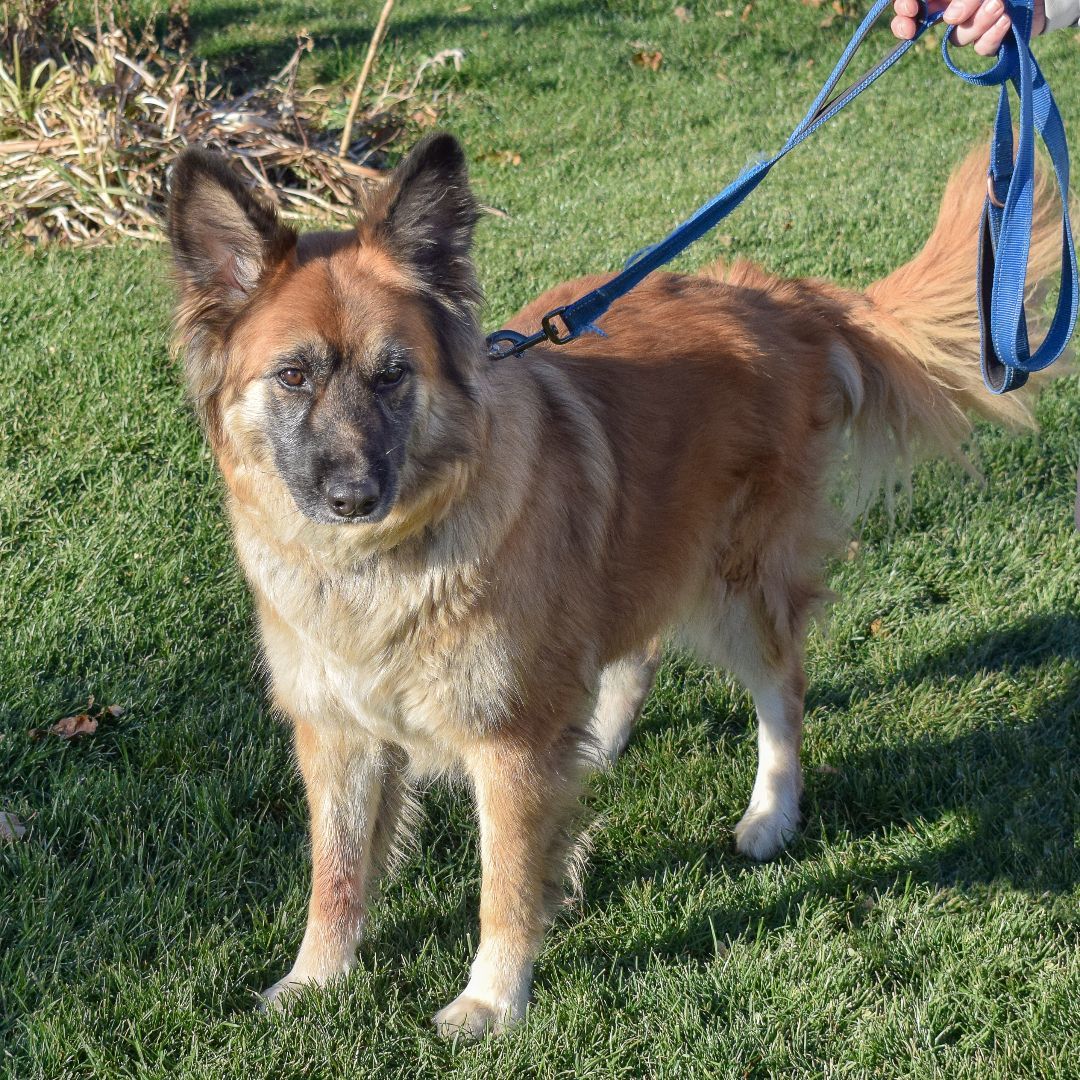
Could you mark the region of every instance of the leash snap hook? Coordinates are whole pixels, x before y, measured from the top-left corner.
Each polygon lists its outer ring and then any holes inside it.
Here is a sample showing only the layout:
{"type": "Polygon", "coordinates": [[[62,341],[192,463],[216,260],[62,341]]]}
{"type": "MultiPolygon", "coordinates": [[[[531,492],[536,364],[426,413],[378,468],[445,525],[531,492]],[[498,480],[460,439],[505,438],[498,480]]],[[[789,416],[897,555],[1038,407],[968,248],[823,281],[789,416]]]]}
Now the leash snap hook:
{"type": "Polygon", "coordinates": [[[486,340],[489,357],[494,360],[502,359],[512,356],[519,356],[528,348],[544,339],[543,333],[530,336],[523,335],[512,330],[504,329],[488,335],[486,340]]]}
{"type": "Polygon", "coordinates": [[[999,209],[1004,209],[1005,203],[1001,200],[997,194],[995,184],[995,179],[992,173],[988,172],[987,177],[987,194],[989,202],[995,207],[999,209]]]}

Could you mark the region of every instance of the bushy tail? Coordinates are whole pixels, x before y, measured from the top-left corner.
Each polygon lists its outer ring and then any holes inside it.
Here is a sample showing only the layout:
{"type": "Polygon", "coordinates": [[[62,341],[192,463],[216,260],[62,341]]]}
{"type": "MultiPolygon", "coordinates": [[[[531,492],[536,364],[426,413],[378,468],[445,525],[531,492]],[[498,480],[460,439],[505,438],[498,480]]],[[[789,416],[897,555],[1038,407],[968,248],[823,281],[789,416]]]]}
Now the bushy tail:
{"type": "MultiPolygon", "coordinates": [[[[1034,426],[1025,393],[994,396],[984,388],[979,367],[980,332],[976,309],[975,282],[979,222],[986,191],[986,151],[973,151],[950,177],[932,235],[916,258],[866,289],[864,301],[850,304],[843,336],[857,364],[845,379],[850,400],[855,461],[863,496],[905,478],[914,453],[943,454],[966,462],[963,447],[971,431],[970,413],[1013,429],[1034,426]]],[[[1037,175],[1028,282],[1035,286],[1059,268],[1061,238],[1058,197],[1046,168],[1037,175]]]]}

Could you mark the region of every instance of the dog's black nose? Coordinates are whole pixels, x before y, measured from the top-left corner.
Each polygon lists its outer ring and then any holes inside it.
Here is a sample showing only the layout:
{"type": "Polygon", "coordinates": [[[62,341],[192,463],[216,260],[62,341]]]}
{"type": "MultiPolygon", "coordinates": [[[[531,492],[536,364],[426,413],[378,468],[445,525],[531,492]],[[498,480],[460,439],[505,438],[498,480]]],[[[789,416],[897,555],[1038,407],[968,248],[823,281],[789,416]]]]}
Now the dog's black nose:
{"type": "Polygon", "coordinates": [[[373,476],[360,481],[342,480],[329,482],[326,494],[327,504],[336,515],[343,518],[363,518],[371,515],[378,505],[381,492],[379,483],[373,476]]]}

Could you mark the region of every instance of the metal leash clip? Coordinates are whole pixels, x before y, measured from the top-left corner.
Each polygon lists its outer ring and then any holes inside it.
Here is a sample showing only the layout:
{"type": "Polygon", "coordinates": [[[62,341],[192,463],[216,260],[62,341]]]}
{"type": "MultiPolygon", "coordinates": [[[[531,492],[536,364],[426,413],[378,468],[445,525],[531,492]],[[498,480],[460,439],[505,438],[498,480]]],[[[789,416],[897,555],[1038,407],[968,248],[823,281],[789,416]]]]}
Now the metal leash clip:
{"type": "Polygon", "coordinates": [[[490,358],[494,360],[504,359],[510,356],[519,356],[535,345],[545,341],[558,345],[566,344],[575,337],[563,323],[563,332],[554,324],[554,320],[561,317],[565,309],[561,307],[553,310],[544,315],[541,321],[541,330],[528,336],[507,329],[499,330],[487,336],[488,353],[490,358]]]}

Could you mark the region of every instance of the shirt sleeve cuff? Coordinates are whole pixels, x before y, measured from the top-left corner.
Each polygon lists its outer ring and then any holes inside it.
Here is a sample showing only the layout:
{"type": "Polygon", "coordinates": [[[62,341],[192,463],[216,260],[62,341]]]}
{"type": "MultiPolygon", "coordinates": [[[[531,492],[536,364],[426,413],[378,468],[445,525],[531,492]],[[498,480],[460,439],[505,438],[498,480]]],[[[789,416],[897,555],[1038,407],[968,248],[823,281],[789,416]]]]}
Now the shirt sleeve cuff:
{"type": "Polygon", "coordinates": [[[1045,11],[1046,21],[1043,33],[1068,27],[1076,27],[1080,22],[1080,0],[1045,0],[1045,11]]]}

